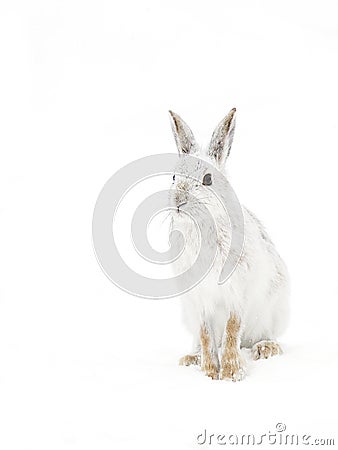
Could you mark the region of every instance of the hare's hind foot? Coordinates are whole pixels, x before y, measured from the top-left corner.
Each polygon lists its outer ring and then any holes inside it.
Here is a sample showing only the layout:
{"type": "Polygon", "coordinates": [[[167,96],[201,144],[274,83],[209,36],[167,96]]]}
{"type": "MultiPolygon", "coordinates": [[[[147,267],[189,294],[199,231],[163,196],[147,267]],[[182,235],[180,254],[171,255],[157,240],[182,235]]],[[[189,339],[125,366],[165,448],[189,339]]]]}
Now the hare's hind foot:
{"type": "Polygon", "coordinates": [[[193,355],[186,355],[180,358],[179,363],[179,365],[185,366],[196,365],[200,365],[201,361],[200,354],[197,354],[193,355]]]}
{"type": "Polygon", "coordinates": [[[278,355],[283,353],[281,348],[279,344],[276,342],[272,340],[262,340],[254,345],[252,348],[252,353],[254,361],[255,360],[262,359],[266,359],[272,356],[278,355]]]}

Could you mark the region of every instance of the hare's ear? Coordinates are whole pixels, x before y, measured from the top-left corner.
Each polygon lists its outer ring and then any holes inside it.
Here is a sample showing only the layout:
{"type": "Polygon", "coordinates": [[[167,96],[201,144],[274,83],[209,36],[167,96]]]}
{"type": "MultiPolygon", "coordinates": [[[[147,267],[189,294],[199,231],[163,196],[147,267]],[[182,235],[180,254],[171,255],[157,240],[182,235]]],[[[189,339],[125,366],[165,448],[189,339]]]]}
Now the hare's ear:
{"type": "Polygon", "coordinates": [[[226,160],[229,155],[231,148],[234,134],[236,118],[236,108],[233,108],[223,120],[219,124],[216,128],[212,136],[209,146],[208,152],[210,157],[215,160],[218,165],[223,166],[226,160]]]}
{"type": "Polygon", "coordinates": [[[190,153],[194,153],[196,150],[196,144],[194,136],[191,130],[187,124],[182,120],[180,116],[173,112],[169,111],[171,122],[172,129],[175,139],[176,143],[179,153],[189,154],[190,153]]]}

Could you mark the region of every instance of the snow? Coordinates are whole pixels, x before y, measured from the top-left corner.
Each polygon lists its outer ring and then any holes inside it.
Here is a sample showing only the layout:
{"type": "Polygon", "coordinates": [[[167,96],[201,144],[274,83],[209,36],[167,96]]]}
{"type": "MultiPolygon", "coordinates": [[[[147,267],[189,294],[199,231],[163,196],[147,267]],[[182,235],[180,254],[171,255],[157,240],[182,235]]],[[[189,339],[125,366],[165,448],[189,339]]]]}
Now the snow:
{"type": "Polygon", "coordinates": [[[336,439],[336,423],[338,359],[337,316],[337,165],[338,43],[336,2],[292,1],[179,1],[131,0],[121,3],[106,1],[4,1],[0,5],[0,121],[1,125],[0,204],[0,448],[5,450],[76,449],[188,449],[208,447],[197,444],[197,436],[207,429],[208,433],[273,433],[278,422],[286,425],[286,432],[336,439]],[[211,381],[195,367],[178,367],[178,359],[190,349],[190,337],[181,325],[179,299],[156,301],[137,299],[117,289],[102,273],[94,255],[91,238],[91,218],[96,199],[105,181],[119,168],[136,158],[159,152],[175,151],[167,111],[173,108],[189,125],[204,144],[221,118],[235,105],[238,112],[237,128],[228,168],[231,182],[239,198],[262,219],[290,269],[292,284],[292,317],[289,330],[280,340],[284,354],[265,361],[252,361],[248,352],[244,352],[248,363],[248,376],[240,383],[211,381]]]}

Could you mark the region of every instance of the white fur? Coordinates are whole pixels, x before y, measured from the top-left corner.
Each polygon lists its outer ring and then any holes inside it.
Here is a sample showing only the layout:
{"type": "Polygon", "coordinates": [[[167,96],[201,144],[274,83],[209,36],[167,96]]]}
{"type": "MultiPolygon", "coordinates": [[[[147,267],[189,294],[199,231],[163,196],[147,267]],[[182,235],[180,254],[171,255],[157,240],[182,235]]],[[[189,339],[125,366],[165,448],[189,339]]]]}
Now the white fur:
{"type": "MultiPolygon", "coordinates": [[[[180,199],[187,203],[181,208],[172,212],[172,228],[181,230],[186,239],[186,246],[183,254],[173,263],[174,273],[182,273],[193,264],[199,251],[198,235],[193,220],[183,210],[198,218],[200,203],[204,203],[209,209],[215,219],[217,230],[217,236],[208,234],[210,240],[202,245],[210,245],[212,239],[217,239],[218,250],[216,259],[210,271],[203,281],[188,292],[182,295],[183,319],[194,338],[193,353],[199,352],[199,340],[201,324],[207,324],[212,333],[215,345],[220,346],[228,316],[234,311],[241,319],[241,346],[250,347],[262,340],[274,340],[283,332],[287,325],[288,311],[289,280],[286,267],[259,220],[247,209],[243,206],[245,240],[242,256],[234,272],[224,284],[218,284],[219,275],[228,252],[231,233],[229,221],[214,196],[209,189],[191,178],[192,177],[202,180],[206,170],[199,160],[192,174],[188,172],[183,160],[176,169],[183,177],[176,174],[173,186],[177,203],[180,199]]],[[[203,151],[198,150],[196,146],[193,154],[224,171],[224,161],[220,167],[211,155],[210,147],[203,151]]],[[[231,142],[226,144],[226,151],[230,152],[231,142]]],[[[224,183],[224,189],[228,189],[228,184],[224,183]]],[[[178,143],[180,136],[175,136],[178,143]]],[[[203,222],[200,226],[206,226],[203,222]]]]}

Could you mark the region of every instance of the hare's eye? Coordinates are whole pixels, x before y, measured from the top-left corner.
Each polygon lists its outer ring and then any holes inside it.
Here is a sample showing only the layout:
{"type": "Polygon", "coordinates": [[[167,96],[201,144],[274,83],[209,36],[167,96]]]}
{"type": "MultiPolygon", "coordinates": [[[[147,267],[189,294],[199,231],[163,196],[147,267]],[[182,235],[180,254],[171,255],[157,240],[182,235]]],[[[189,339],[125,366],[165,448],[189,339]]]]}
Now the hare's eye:
{"type": "Polygon", "coordinates": [[[204,175],[203,179],[202,184],[206,186],[210,186],[212,183],[212,178],[210,173],[208,173],[204,175]]]}
{"type": "Polygon", "coordinates": [[[173,176],[173,183],[175,180],[175,173],[173,176]]]}

